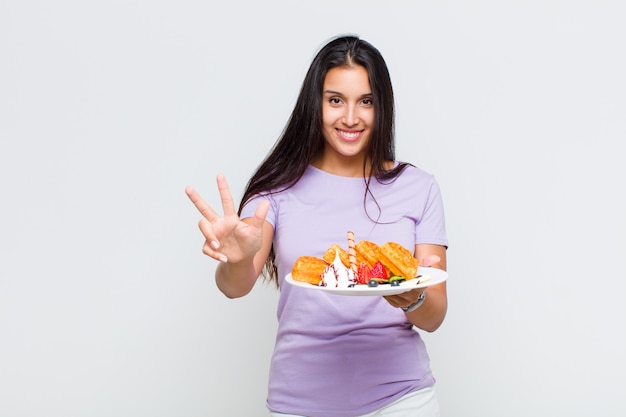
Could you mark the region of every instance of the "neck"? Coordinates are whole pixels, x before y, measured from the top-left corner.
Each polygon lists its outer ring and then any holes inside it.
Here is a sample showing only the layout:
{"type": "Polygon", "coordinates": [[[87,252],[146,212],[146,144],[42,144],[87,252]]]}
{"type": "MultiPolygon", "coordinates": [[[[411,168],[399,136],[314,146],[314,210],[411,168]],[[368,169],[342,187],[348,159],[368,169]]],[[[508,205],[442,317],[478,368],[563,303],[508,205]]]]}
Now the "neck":
{"type": "Polygon", "coordinates": [[[364,174],[368,177],[372,167],[368,161],[364,172],[364,162],[362,158],[331,158],[322,156],[315,159],[310,164],[317,168],[334,175],[346,177],[363,178],[364,174]]]}

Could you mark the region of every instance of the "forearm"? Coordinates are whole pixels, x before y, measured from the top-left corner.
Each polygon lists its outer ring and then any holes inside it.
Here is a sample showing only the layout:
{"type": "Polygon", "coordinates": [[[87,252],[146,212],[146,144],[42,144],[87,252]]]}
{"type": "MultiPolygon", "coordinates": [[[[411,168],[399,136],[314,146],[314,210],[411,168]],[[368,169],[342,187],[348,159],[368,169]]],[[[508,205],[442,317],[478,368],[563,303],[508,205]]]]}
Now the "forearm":
{"type": "MultiPolygon", "coordinates": [[[[445,282],[425,288],[425,297],[423,302],[418,309],[406,314],[411,323],[423,330],[430,332],[437,330],[443,322],[447,312],[448,303],[446,282],[445,282]]],[[[447,261],[446,256],[446,247],[439,245],[423,244],[415,245],[415,255],[422,265],[437,268],[442,270],[446,270],[447,261]]]]}
{"type": "Polygon", "coordinates": [[[224,295],[229,298],[237,298],[247,295],[255,285],[258,275],[252,259],[233,263],[227,262],[221,263],[216,267],[215,278],[217,286],[224,295]]]}
{"type": "Polygon", "coordinates": [[[405,314],[410,322],[417,327],[428,332],[432,332],[438,329],[443,322],[447,311],[447,297],[445,289],[445,282],[425,289],[424,300],[418,309],[405,314]]]}

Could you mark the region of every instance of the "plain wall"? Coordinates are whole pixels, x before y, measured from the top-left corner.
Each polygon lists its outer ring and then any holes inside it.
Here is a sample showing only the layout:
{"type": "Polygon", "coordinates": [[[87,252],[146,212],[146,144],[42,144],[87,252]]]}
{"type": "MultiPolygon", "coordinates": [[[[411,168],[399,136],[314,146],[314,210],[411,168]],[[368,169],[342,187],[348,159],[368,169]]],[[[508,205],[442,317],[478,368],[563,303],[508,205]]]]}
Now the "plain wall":
{"type": "Polygon", "coordinates": [[[216,289],[213,277],[215,263],[201,254],[202,239],[196,225],[200,217],[182,191],[193,184],[210,203],[220,208],[214,175],[225,173],[238,200],[248,177],[276,140],[289,116],[305,72],[316,50],[335,34],[356,33],[379,48],[389,64],[397,101],[397,157],[434,173],[443,191],[449,237],[449,313],[442,328],[426,336],[444,416],[624,416],[626,408],[622,395],[626,370],[624,332],[625,191],[624,144],[626,137],[626,56],[624,52],[626,4],[615,1],[319,1],[315,2],[109,1],[0,1],[0,11],[0,417],[264,416],[268,367],[276,328],[276,289],[260,283],[247,298],[228,300],[216,289]]]}

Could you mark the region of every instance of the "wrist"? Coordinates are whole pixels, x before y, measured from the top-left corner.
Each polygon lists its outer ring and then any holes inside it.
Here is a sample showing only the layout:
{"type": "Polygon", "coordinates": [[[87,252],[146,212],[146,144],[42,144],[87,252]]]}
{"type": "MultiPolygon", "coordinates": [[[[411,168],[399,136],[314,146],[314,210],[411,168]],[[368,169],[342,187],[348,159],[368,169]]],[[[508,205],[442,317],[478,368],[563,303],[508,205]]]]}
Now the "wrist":
{"type": "Polygon", "coordinates": [[[425,299],[425,291],[422,291],[419,296],[417,300],[413,303],[405,307],[401,307],[401,308],[405,313],[409,313],[414,311],[418,309],[423,303],[425,299]]]}

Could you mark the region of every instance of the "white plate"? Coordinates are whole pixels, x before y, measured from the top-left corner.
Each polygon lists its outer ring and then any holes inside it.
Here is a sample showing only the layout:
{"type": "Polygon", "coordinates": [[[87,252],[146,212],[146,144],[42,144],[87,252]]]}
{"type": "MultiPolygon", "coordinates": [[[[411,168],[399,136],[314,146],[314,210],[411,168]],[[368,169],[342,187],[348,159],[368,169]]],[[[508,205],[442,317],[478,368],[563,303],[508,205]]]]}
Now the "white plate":
{"type": "Polygon", "coordinates": [[[448,275],[446,271],[430,267],[424,267],[420,266],[418,269],[418,277],[414,278],[410,280],[401,282],[399,286],[392,286],[389,284],[380,284],[376,287],[370,287],[365,284],[359,285],[349,288],[323,287],[304,282],[293,280],[291,274],[286,275],[286,281],[292,285],[308,289],[317,290],[339,295],[358,296],[383,296],[400,294],[418,288],[423,288],[437,284],[446,281],[448,275]]]}

